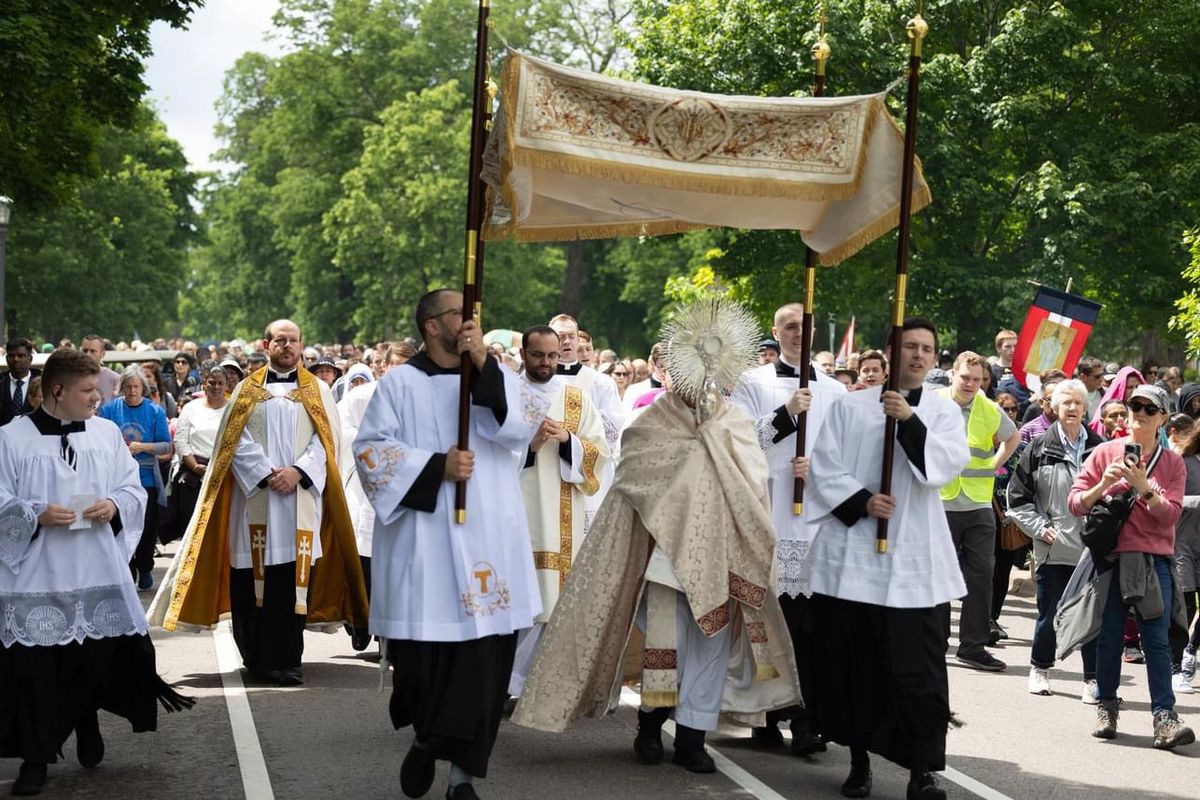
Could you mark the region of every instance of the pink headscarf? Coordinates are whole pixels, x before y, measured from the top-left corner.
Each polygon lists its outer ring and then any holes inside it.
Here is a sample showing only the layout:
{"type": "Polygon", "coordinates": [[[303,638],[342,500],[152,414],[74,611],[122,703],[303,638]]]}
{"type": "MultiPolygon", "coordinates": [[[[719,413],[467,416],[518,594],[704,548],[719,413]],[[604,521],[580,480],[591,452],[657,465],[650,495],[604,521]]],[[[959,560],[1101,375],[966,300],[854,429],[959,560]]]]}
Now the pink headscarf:
{"type": "Polygon", "coordinates": [[[1102,411],[1106,403],[1112,400],[1119,400],[1124,401],[1126,398],[1127,384],[1129,377],[1136,377],[1141,384],[1146,383],[1140,372],[1131,366],[1121,368],[1102,397],[1092,417],[1089,428],[1103,438],[1107,436],[1102,417],[1102,411]]]}

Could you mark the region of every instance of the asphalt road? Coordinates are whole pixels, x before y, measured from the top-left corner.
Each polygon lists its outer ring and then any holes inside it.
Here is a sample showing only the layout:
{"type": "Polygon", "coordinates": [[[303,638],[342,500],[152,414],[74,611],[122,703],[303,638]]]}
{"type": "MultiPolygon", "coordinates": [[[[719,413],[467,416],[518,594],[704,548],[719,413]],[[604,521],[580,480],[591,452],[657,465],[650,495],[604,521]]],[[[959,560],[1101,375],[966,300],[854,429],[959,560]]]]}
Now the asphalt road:
{"type": "MultiPolygon", "coordinates": [[[[99,768],[85,772],[74,760],[74,741],[68,741],[63,760],[51,767],[45,798],[169,798],[181,800],[282,800],[398,799],[398,769],[411,737],[390,727],[378,667],[353,653],[347,635],[307,634],[303,686],[286,690],[249,683],[242,694],[240,674],[233,669],[223,675],[218,663],[220,633],[154,633],[162,675],[199,701],[191,712],[161,716],[157,734],[131,734],[123,720],[101,715],[108,756],[99,768]]],[[[1030,640],[1035,612],[1031,597],[1010,597],[1003,620],[1013,637],[995,652],[1010,664],[1005,674],[983,674],[950,664],[951,706],[964,725],[948,737],[948,776],[941,781],[955,799],[1122,797],[1127,798],[1195,798],[1200,792],[1200,743],[1171,753],[1153,751],[1145,667],[1126,665],[1121,692],[1125,701],[1118,739],[1105,743],[1089,737],[1095,710],[1079,701],[1081,679],[1078,655],[1052,673],[1053,697],[1035,697],[1026,692],[1030,640]]],[[[835,798],[849,766],[848,752],[838,746],[814,758],[794,758],[784,749],[765,751],[750,747],[744,730],[726,729],[708,737],[722,771],[708,777],[690,774],[668,763],[655,767],[638,766],[631,755],[635,710],[624,706],[613,716],[583,723],[558,736],[503,723],[487,780],[475,784],[486,799],[565,798],[572,800],[758,798],[762,800],[835,798]]],[[[907,773],[876,758],[874,798],[903,798],[907,773]]],[[[1194,727],[1200,727],[1200,694],[1179,696],[1178,711],[1194,727]]],[[[0,761],[0,793],[16,777],[17,761],[0,761]]],[[[443,797],[447,767],[442,764],[430,798],[443,797]]]]}

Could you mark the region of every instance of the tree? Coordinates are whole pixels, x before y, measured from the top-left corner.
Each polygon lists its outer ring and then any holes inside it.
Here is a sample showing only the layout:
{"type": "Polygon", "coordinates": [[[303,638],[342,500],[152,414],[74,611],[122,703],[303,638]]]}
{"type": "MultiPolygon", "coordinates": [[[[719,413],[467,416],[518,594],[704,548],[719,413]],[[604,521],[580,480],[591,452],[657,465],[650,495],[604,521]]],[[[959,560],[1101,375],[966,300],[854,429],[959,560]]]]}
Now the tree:
{"type": "MultiPolygon", "coordinates": [[[[1183,289],[1179,274],[1186,260],[1178,241],[1198,197],[1194,176],[1200,164],[1196,104],[1200,75],[1187,34],[1191,10],[1183,4],[1154,0],[1129,16],[1127,5],[1108,0],[1066,6],[1056,2],[998,2],[942,5],[930,11],[931,33],[926,43],[918,149],[935,202],[914,219],[909,310],[932,315],[960,348],[986,346],[995,330],[1020,321],[1032,294],[1027,278],[1062,287],[1072,277],[1076,289],[1104,303],[1102,320],[1164,333],[1164,310],[1183,289]]],[[[797,20],[816,20],[817,2],[637,0],[632,43],[635,71],[652,83],[729,93],[785,95],[806,93],[811,73],[807,55],[815,26],[797,25],[797,20]]],[[[829,67],[832,94],[874,93],[902,74],[908,49],[902,26],[912,6],[859,0],[829,2],[829,28],[834,55],[829,67]]],[[[894,256],[895,238],[887,236],[832,273],[820,273],[818,309],[857,318],[882,333],[888,312],[881,300],[894,256]]],[[[791,234],[733,231],[717,270],[728,278],[748,276],[758,294],[786,285],[796,299],[802,249],[791,234]]]]}
{"type": "Polygon", "coordinates": [[[196,218],[189,201],[195,190],[195,176],[189,172],[182,151],[150,109],[142,106],[133,117],[130,131],[108,126],[101,130],[97,143],[98,176],[82,181],[75,196],[60,207],[15,217],[9,244],[9,331],[50,340],[96,331],[113,338],[129,338],[137,334],[156,335],[175,320],[179,292],[183,287],[187,249],[196,239],[196,218]]]}
{"type": "Polygon", "coordinates": [[[174,27],[183,27],[204,0],[106,0],[84,3],[73,0],[6,0],[0,18],[0,172],[0,194],[7,193],[22,207],[34,211],[72,200],[79,180],[97,174],[101,157],[97,151],[106,126],[127,127],[135,123],[145,90],[142,59],[150,55],[149,28],[154,21],[163,21],[174,27]]]}

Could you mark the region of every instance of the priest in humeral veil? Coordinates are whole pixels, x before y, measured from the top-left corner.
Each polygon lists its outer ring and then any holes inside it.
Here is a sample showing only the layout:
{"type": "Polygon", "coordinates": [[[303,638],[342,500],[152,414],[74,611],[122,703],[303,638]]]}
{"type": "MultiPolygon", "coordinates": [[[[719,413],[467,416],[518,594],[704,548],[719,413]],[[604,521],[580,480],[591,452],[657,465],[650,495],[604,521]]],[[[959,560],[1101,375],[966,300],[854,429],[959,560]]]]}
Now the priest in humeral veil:
{"type": "Polygon", "coordinates": [[[661,728],[672,713],[676,724],[674,762],[693,772],[713,772],[716,766],[704,747],[705,732],[715,729],[722,711],[747,724],[763,724],[763,712],[801,702],[794,655],[772,580],[774,537],[767,493],[768,468],[751,419],[724,398],[745,369],[757,363],[758,329],[747,313],[729,300],[713,297],[680,309],[665,334],[670,390],[644,411],[624,433],[614,483],[593,523],[543,637],[512,720],[541,730],[560,731],[580,717],[601,715],[619,704],[625,650],[638,647],[635,628],[645,636],[641,656],[641,706],[634,752],[640,763],[657,764],[663,759],[661,728]]]}
{"type": "Polygon", "coordinates": [[[302,683],[300,668],[305,627],[334,632],[345,623],[366,625],[368,600],[338,465],[341,440],[338,414],[329,388],[298,363],[303,344],[298,326],[282,319],[268,326],[263,343],[270,362],[238,384],[228,404],[198,503],[179,550],[150,609],[150,622],[172,631],[181,625],[212,627],[224,614],[231,614],[233,633],[246,668],[254,675],[286,686],[302,683]]]}

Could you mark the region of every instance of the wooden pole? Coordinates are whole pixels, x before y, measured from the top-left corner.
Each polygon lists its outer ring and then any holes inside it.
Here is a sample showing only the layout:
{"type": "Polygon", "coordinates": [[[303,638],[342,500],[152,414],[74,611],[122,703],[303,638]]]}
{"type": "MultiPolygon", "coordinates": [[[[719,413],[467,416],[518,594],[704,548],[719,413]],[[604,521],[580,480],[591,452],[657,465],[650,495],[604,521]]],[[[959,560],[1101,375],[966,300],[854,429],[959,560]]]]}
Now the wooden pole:
{"type": "MultiPolygon", "coordinates": [[[[917,14],[906,25],[907,34],[913,43],[909,63],[905,136],[904,141],[895,291],[889,352],[889,373],[886,389],[893,392],[899,390],[899,362],[901,354],[901,337],[905,314],[911,210],[915,168],[915,149],[922,42],[928,31],[928,26],[922,17],[920,2],[917,14]]],[[[891,494],[892,464],[895,451],[896,420],[888,415],[885,425],[882,472],[879,493],[891,494]]],[[[880,518],[877,523],[876,550],[882,554],[888,551],[888,520],[880,518]]]]}
{"type": "MultiPolygon", "coordinates": [[[[466,323],[480,316],[482,300],[482,282],[484,259],[484,244],[480,235],[483,224],[485,189],[481,176],[483,151],[490,122],[492,100],[488,77],[488,43],[490,0],[479,0],[476,37],[475,76],[470,146],[464,265],[462,321],[466,323]]],[[[469,353],[462,353],[460,365],[460,386],[457,447],[461,450],[469,450],[470,402],[473,366],[469,353]]],[[[466,522],[466,481],[458,481],[455,488],[455,520],[459,525],[466,522]]]]}
{"type": "MultiPolygon", "coordinates": [[[[805,288],[801,358],[799,377],[799,389],[808,389],[815,319],[815,282],[817,266],[817,253],[805,246],[805,288]]],[[[826,11],[823,6],[819,20],[819,38],[811,50],[815,65],[813,97],[824,96],[826,83],[826,64],[831,52],[825,40],[826,11]]],[[[807,412],[803,412],[797,416],[796,428],[795,457],[805,456],[807,436],[807,412]]],[[[803,515],[804,480],[795,477],[793,491],[793,515],[798,516],[803,515]]]]}

